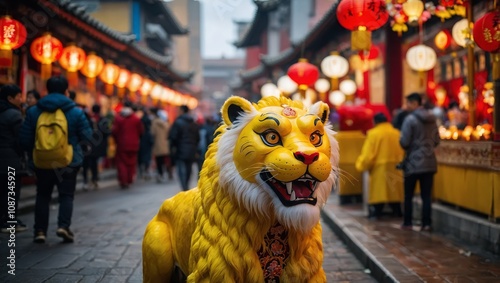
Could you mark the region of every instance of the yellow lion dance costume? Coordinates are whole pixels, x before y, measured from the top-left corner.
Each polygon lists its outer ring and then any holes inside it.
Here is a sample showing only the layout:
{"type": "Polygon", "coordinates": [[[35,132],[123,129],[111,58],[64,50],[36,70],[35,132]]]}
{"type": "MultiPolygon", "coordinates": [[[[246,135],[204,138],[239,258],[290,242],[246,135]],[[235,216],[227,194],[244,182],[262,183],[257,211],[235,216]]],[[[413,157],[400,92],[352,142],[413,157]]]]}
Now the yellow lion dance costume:
{"type": "Polygon", "coordinates": [[[147,226],[143,241],[143,282],[170,282],[176,264],[187,277],[187,282],[239,283],[244,282],[326,282],[326,276],[322,267],[323,256],[320,212],[338,178],[338,147],[333,131],[327,122],[329,107],[320,101],[306,110],[302,103],[285,98],[266,97],[255,105],[242,98],[233,96],[226,101],[221,110],[223,122],[216,132],[214,141],[209,147],[197,187],[165,200],[158,213],[147,226]]]}

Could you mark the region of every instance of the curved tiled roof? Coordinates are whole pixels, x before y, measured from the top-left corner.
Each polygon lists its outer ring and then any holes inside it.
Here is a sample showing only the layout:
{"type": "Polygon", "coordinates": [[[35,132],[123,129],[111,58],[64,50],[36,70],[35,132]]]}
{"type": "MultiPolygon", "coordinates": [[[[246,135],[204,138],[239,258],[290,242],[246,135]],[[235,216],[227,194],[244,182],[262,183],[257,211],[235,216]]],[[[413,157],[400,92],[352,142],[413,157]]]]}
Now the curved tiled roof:
{"type": "Polygon", "coordinates": [[[46,7],[47,7],[69,22],[78,26],[93,36],[106,43],[109,43],[109,37],[117,43],[118,43],[120,51],[125,51],[129,50],[134,51],[142,58],[136,58],[140,61],[145,59],[157,64],[155,67],[159,65],[170,77],[177,81],[184,81],[188,80],[193,76],[193,72],[183,72],[176,70],[171,66],[172,58],[169,56],[161,55],[150,49],[139,45],[135,40],[135,34],[126,34],[115,31],[100,22],[89,15],[82,6],[72,2],[69,0],[42,0],[37,3],[46,7]],[[92,28],[82,27],[79,21],[81,21],[92,28]],[[99,31],[101,34],[95,33],[95,30],[99,31]]]}

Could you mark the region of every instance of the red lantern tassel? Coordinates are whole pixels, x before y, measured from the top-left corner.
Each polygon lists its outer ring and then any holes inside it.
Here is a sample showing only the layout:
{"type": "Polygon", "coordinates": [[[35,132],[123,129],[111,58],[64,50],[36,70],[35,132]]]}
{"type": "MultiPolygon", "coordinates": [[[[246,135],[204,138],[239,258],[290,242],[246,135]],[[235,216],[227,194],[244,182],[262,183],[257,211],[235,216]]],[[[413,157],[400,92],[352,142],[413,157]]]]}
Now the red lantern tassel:
{"type": "Polygon", "coordinates": [[[0,49],[0,68],[11,68],[12,66],[12,50],[4,50],[0,49]]]}
{"type": "Polygon", "coordinates": [[[125,88],[118,88],[118,92],[117,93],[119,98],[122,99],[124,98],[125,94],[125,88]]]}
{"type": "Polygon", "coordinates": [[[52,74],[52,64],[41,64],[41,79],[46,80],[50,78],[52,74]]]}
{"type": "Polygon", "coordinates": [[[87,78],[87,90],[93,92],[95,92],[95,79],[96,81],[95,77],[91,78],[87,78]]]}
{"type": "Polygon", "coordinates": [[[77,72],[69,72],[69,71],[66,73],[69,86],[74,87],[76,87],[78,84],[78,76],[77,72]]]}

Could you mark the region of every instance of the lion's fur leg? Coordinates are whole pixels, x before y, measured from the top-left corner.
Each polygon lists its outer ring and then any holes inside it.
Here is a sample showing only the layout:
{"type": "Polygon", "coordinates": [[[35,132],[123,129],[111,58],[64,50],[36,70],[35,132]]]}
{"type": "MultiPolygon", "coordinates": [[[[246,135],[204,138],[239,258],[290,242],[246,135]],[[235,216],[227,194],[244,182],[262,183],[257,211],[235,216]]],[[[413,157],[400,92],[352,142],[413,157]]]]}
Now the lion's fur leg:
{"type": "Polygon", "coordinates": [[[175,266],[174,263],[174,256],[172,246],[170,230],[166,222],[159,221],[155,216],[148,225],[145,232],[142,249],[143,257],[143,282],[147,283],[152,282],[165,282],[165,278],[172,278],[175,266]]]}

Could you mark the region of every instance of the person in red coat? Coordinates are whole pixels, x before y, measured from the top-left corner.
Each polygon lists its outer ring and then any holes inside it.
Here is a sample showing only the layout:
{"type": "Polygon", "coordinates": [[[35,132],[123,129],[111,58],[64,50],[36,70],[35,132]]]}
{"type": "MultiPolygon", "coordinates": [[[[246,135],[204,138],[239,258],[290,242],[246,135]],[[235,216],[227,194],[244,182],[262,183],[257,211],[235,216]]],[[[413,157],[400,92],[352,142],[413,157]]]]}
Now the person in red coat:
{"type": "Polygon", "coordinates": [[[139,152],[140,138],[144,131],[143,125],[140,119],[135,114],[130,102],[126,102],[113,122],[112,135],[116,143],[116,154],[115,158],[119,182],[122,189],[128,188],[133,182],[136,173],[138,150],[139,152]]]}

